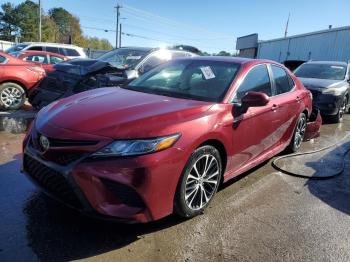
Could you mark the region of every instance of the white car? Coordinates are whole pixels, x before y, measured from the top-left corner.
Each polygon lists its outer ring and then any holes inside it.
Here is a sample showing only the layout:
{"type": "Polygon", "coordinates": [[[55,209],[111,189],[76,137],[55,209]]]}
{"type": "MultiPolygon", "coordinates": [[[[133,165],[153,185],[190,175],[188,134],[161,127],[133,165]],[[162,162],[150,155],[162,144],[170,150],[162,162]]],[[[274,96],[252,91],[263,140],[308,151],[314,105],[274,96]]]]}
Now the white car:
{"type": "Polygon", "coordinates": [[[71,59],[76,58],[86,58],[87,56],[84,51],[83,48],[73,45],[55,43],[35,42],[23,42],[25,43],[20,43],[13,46],[5,51],[6,53],[10,54],[15,53],[21,51],[45,51],[60,54],[65,56],[71,59]]]}

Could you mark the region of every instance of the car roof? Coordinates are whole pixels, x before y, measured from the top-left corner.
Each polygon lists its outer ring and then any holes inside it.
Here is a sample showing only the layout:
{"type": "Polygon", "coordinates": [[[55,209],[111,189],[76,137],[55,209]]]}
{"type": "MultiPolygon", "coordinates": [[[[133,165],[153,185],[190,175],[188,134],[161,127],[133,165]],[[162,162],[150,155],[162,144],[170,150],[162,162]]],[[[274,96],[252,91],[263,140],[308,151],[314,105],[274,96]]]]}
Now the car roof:
{"type": "Polygon", "coordinates": [[[340,61],[309,61],[304,64],[316,64],[331,65],[346,66],[348,65],[348,63],[340,61]]]}
{"type": "Polygon", "coordinates": [[[51,46],[58,46],[67,47],[80,48],[82,48],[75,45],[69,44],[56,43],[44,42],[23,42],[21,43],[17,43],[20,44],[24,44],[29,45],[33,44],[34,45],[51,46]]]}
{"type": "Polygon", "coordinates": [[[211,61],[226,62],[230,62],[240,64],[244,64],[249,63],[254,64],[265,63],[269,63],[278,64],[277,62],[268,60],[258,59],[245,58],[241,57],[221,56],[194,56],[196,57],[186,58],[178,58],[181,59],[189,59],[207,61],[211,61]]]}
{"type": "Polygon", "coordinates": [[[26,54],[47,54],[56,56],[60,57],[65,58],[65,56],[60,54],[50,52],[44,51],[39,51],[23,50],[25,51],[20,51],[21,53],[26,54]]]}
{"type": "MultiPolygon", "coordinates": [[[[117,49],[130,49],[135,50],[148,52],[154,49],[155,48],[145,47],[140,47],[129,46],[125,47],[121,47],[117,49]]],[[[115,48],[114,50],[116,50],[115,48]]]]}

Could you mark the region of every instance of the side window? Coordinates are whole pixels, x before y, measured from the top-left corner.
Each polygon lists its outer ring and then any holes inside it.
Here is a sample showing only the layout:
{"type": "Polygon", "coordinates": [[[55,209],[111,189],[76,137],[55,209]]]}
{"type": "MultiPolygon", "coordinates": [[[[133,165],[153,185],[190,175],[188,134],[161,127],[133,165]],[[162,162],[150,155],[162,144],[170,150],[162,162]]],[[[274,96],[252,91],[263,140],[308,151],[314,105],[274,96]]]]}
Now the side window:
{"type": "Polygon", "coordinates": [[[48,64],[47,56],[45,55],[38,55],[34,54],[36,55],[30,55],[26,56],[23,60],[25,61],[38,63],[47,64],[48,64]]]}
{"type": "Polygon", "coordinates": [[[59,49],[56,47],[54,47],[46,46],[46,51],[48,52],[55,53],[59,54],[59,49]]]}
{"type": "Polygon", "coordinates": [[[275,82],[276,90],[276,95],[277,95],[289,92],[292,88],[293,88],[294,84],[292,80],[288,75],[286,71],[282,68],[277,66],[271,65],[273,76],[275,82]],[[291,85],[291,80],[292,82],[292,84],[291,85]]]}
{"type": "Polygon", "coordinates": [[[0,56],[0,63],[4,63],[6,60],[7,59],[3,56],[0,56]]]}
{"type": "Polygon", "coordinates": [[[271,83],[266,65],[260,65],[253,67],[248,73],[242,83],[239,87],[236,93],[235,100],[239,100],[248,92],[253,91],[258,92],[262,92],[270,96],[272,95],[271,83]]]}
{"type": "Polygon", "coordinates": [[[33,46],[31,47],[30,47],[26,50],[39,51],[43,51],[43,50],[42,46],[33,46]]]}
{"type": "Polygon", "coordinates": [[[50,55],[50,64],[56,64],[64,61],[64,59],[60,57],[56,56],[50,55]]]}
{"type": "Polygon", "coordinates": [[[67,56],[80,56],[80,54],[75,49],[65,48],[64,49],[67,56]]]}

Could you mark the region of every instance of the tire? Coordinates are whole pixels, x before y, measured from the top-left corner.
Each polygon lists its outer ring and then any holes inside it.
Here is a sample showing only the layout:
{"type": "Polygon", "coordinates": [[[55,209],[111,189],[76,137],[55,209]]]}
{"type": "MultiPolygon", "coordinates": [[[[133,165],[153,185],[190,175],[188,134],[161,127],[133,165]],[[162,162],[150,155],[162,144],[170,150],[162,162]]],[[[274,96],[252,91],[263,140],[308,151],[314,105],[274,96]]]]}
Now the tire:
{"type": "Polygon", "coordinates": [[[342,121],[343,119],[343,117],[346,112],[346,110],[348,102],[348,99],[345,95],[343,99],[340,107],[337,114],[334,116],[332,116],[329,118],[332,123],[338,123],[342,121]]]}
{"type": "Polygon", "coordinates": [[[194,151],[187,162],[180,179],[177,188],[174,201],[174,212],[181,217],[190,218],[201,214],[208,205],[217,191],[219,185],[222,177],[222,161],[218,150],[212,146],[207,145],[199,148],[194,151]],[[205,168],[208,171],[204,172],[205,168]]]}
{"type": "Polygon", "coordinates": [[[26,93],[24,89],[19,85],[15,83],[9,82],[1,84],[0,87],[0,108],[3,108],[7,110],[16,110],[22,107],[25,101],[26,97],[26,93]]]}
{"type": "Polygon", "coordinates": [[[306,113],[301,113],[298,120],[297,124],[294,131],[292,139],[290,143],[287,148],[287,151],[291,153],[297,152],[300,148],[302,141],[303,141],[306,129],[307,118],[305,114],[306,113]]]}

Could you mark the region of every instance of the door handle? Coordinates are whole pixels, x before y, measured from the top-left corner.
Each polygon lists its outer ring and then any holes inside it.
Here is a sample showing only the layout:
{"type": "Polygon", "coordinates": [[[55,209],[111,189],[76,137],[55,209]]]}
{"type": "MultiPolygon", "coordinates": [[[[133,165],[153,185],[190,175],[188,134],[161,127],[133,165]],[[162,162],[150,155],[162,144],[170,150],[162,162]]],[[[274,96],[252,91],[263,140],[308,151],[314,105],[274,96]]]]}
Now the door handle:
{"type": "Polygon", "coordinates": [[[274,104],[273,104],[271,108],[272,111],[276,111],[279,107],[278,105],[274,104]]]}

